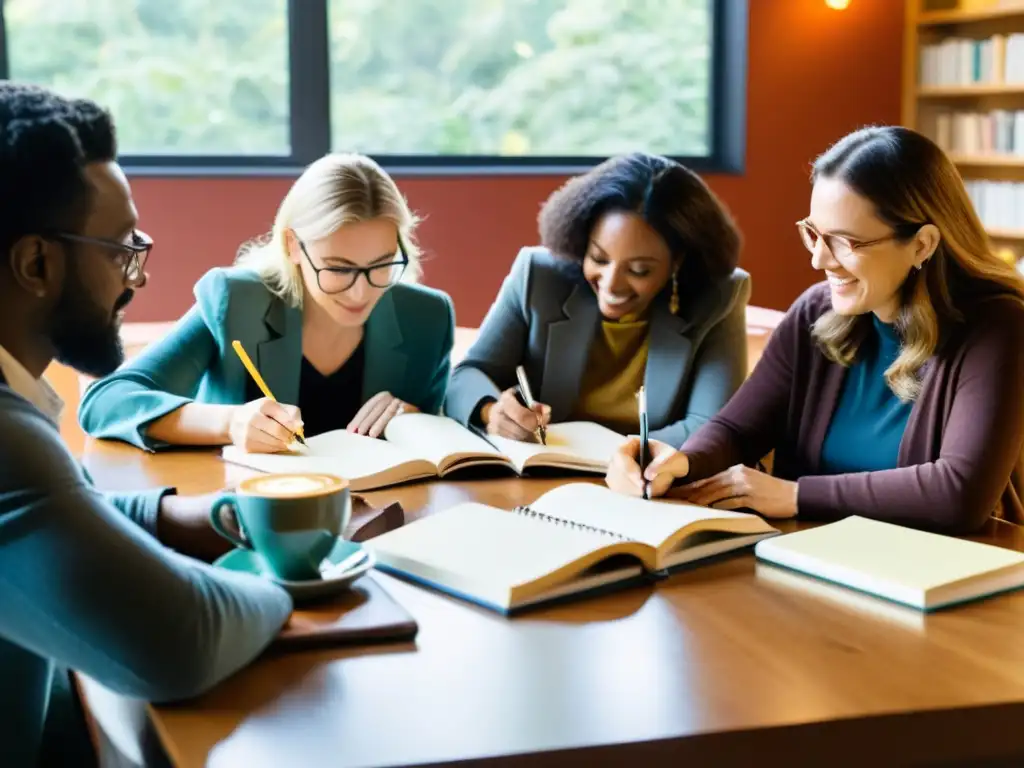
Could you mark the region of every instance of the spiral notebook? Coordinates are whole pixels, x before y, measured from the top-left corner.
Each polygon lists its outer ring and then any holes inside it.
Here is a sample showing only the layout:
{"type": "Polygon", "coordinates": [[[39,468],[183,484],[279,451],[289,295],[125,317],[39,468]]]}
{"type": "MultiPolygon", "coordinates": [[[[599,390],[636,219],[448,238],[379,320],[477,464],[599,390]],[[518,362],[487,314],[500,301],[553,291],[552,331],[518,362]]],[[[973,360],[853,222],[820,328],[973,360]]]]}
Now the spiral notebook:
{"type": "Polygon", "coordinates": [[[465,503],[423,518],[365,542],[377,555],[377,568],[504,613],[585,592],[628,584],[677,566],[745,547],[780,532],[761,518],[750,514],[715,510],[670,500],[648,501],[619,494],[593,483],[573,483],[556,488],[540,497],[534,504],[509,511],[477,503],[465,503]]]}

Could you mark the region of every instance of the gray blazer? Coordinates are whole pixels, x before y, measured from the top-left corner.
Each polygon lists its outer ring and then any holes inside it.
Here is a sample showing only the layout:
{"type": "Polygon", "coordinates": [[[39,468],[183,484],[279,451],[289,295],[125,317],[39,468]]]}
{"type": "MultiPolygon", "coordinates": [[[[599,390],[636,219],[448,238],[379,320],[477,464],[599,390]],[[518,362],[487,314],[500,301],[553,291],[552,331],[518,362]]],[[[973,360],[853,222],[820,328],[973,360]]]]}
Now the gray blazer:
{"type": "MultiPolygon", "coordinates": [[[[552,422],[565,421],[575,406],[591,342],[601,320],[596,297],[576,264],[556,257],[543,247],[521,249],[464,360],[454,369],[447,392],[445,413],[469,427],[480,406],[516,383],[515,366],[523,364],[535,397],[552,408],[552,422]]],[[[651,437],[677,446],[722,408],[747,376],[746,307],[751,290],[749,274],[737,268],[729,277],[714,285],[674,316],[660,297],[652,307],[648,360],[645,375],[651,437]]]]}

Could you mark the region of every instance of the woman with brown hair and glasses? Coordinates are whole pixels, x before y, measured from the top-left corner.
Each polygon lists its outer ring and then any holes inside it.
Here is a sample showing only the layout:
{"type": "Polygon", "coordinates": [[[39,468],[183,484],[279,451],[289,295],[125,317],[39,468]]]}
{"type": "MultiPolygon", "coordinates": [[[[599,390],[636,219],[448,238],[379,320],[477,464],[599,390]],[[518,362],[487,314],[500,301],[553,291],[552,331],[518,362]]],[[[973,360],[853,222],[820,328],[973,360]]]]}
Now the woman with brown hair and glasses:
{"type": "Polygon", "coordinates": [[[815,161],[809,217],[798,223],[799,234],[826,280],[810,288],[797,300],[771,338],[755,371],[721,412],[677,450],[663,443],[652,445],[653,461],[643,471],[637,464],[638,443],[625,444],[608,473],[608,485],[623,492],[679,495],[694,503],[725,509],[751,509],[767,517],[833,520],[855,514],[919,528],[960,534],[978,529],[991,515],[1024,523],[1021,500],[1024,423],[1024,282],[1014,269],[995,255],[955,167],[936,145],[918,133],[902,127],[870,127],[846,136],[815,161]],[[775,450],[773,476],[751,469],[770,450],[775,450]]]}
{"type": "Polygon", "coordinates": [[[195,304],[168,335],[114,374],[93,384],[84,396],[79,416],[83,428],[94,437],[118,439],[152,450],[174,445],[237,445],[253,453],[285,450],[300,426],[307,437],[339,428],[378,437],[392,417],[403,411],[439,412],[447,385],[454,334],[454,312],[448,295],[410,282],[418,276],[419,253],[412,235],[417,222],[393,180],[372,159],[356,154],[330,154],[308,166],[281,203],[270,238],[244,246],[235,267],[211,269],[195,286],[195,304]],[[238,339],[278,402],[265,398],[231,345],[238,339]]]}

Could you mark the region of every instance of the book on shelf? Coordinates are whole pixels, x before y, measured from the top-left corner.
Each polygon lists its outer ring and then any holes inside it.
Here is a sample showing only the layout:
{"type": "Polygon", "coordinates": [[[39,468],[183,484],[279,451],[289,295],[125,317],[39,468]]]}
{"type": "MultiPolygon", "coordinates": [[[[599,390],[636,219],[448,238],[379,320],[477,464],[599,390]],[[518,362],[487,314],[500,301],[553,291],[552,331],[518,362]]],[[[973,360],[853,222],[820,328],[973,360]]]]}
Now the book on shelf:
{"type": "Polygon", "coordinates": [[[1024,157],[1024,110],[995,109],[987,112],[963,111],[940,111],[935,114],[935,142],[948,153],[970,157],[1004,157],[1009,159],[1024,157]]]}
{"type": "Polygon", "coordinates": [[[531,505],[508,510],[477,503],[465,503],[428,516],[365,542],[377,558],[376,568],[502,613],[661,577],[669,569],[747,547],[780,532],[760,517],[752,514],[711,509],[673,500],[645,500],[617,493],[599,484],[579,482],[564,485],[544,494],[531,505]]]}
{"type": "Polygon", "coordinates": [[[919,54],[919,84],[924,87],[936,87],[1008,84],[1024,83],[1024,33],[996,34],[984,39],[950,36],[938,42],[921,46],[919,54]]]}
{"type": "Polygon", "coordinates": [[[994,179],[964,179],[965,187],[978,216],[987,230],[1001,230],[1018,231],[1024,229],[1024,182],[994,179]]]}
{"type": "Polygon", "coordinates": [[[560,469],[603,475],[613,454],[626,438],[618,433],[592,422],[567,422],[550,425],[546,431],[546,445],[517,441],[497,436],[480,434],[447,417],[420,413],[409,413],[394,417],[384,430],[384,440],[337,430],[307,438],[305,447],[294,444],[288,452],[271,454],[251,453],[232,445],[222,448],[222,458],[228,462],[264,472],[306,472],[335,474],[347,479],[353,491],[369,490],[425,478],[442,477],[470,467],[501,466],[521,476],[536,468],[560,469]]]}
{"type": "Polygon", "coordinates": [[[928,532],[857,516],[851,516],[840,521],[784,535],[755,544],[755,555],[761,560],[920,610],[930,611],[981,598],[1024,586],[1024,554],[995,546],[928,532]]]}

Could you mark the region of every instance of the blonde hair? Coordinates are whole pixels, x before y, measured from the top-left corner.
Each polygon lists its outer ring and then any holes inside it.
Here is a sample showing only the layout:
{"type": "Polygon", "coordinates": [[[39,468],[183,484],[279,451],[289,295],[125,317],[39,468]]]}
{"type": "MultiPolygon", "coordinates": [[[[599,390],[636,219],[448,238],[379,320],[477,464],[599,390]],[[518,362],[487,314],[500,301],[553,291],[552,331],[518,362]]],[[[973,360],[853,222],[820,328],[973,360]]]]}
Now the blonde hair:
{"type": "MultiPolygon", "coordinates": [[[[1017,270],[994,254],[987,234],[972,205],[960,175],[951,160],[931,140],[905,127],[886,126],[864,128],[843,138],[816,160],[811,178],[838,178],[874,204],[877,215],[893,227],[898,237],[908,242],[924,224],[933,224],[940,232],[940,241],[933,255],[917,270],[912,270],[900,290],[901,304],[895,324],[902,341],[900,354],[884,374],[889,388],[903,401],[914,401],[921,391],[920,371],[955,325],[966,321],[966,313],[981,301],[1003,298],[1024,304],[1024,280],[1017,270]]],[[[816,321],[811,332],[827,358],[846,367],[853,362],[871,324],[867,316],[842,316],[830,310],[816,321]]]]}
{"type": "Polygon", "coordinates": [[[421,274],[421,252],[415,241],[414,232],[419,222],[393,180],[375,161],[363,155],[350,153],[331,153],[311,163],[294,183],[280,204],[271,233],[245,243],[239,250],[236,264],[253,269],[261,278],[269,290],[292,306],[302,307],[304,288],[300,267],[291,261],[286,236],[290,229],[305,243],[325,239],[345,225],[382,218],[395,223],[409,263],[402,277],[402,282],[415,282],[421,274]]]}

